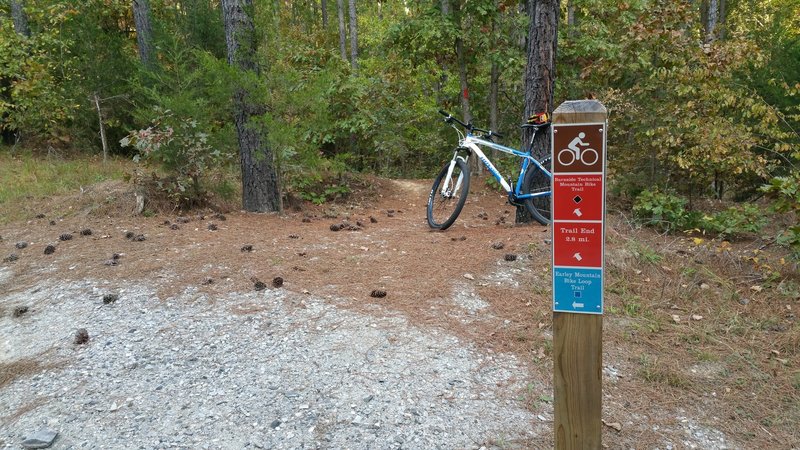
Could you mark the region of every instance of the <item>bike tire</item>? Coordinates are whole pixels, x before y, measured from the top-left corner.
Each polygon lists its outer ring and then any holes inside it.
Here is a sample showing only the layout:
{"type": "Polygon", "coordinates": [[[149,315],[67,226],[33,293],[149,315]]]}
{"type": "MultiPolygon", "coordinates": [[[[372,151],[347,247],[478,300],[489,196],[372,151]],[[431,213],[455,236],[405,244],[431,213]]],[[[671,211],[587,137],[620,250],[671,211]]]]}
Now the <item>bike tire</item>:
{"type": "Polygon", "coordinates": [[[449,169],[450,161],[445,165],[435,180],[430,193],[427,206],[427,220],[430,227],[434,229],[445,230],[453,224],[460,213],[465,203],[469,191],[470,175],[469,169],[466,163],[461,159],[457,159],[451,178],[452,187],[456,185],[459,176],[463,176],[460,187],[457,192],[445,194],[442,193],[440,189],[449,169]]]}
{"type": "MultiPolygon", "coordinates": [[[[547,174],[540,170],[534,164],[530,164],[524,178],[521,194],[533,194],[546,191],[551,192],[551,179],[547,174]]],[[[551,204],[552,194],[549,196],[537,197],[524,199],[523,203],[526,209],[536,221],[543,225],[547,225],[551,223],[551,204]]],[[[551,170],[551,157],[547,156],[539,162],[546,169],[551,170]]]]}

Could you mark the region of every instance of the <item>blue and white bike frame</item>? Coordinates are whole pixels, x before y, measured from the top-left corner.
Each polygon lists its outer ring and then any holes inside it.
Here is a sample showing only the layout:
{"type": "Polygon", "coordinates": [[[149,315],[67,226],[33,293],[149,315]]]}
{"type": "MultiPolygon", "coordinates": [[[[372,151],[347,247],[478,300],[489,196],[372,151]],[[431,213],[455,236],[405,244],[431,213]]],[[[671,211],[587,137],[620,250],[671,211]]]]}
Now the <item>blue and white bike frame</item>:
{"type": "Polygon", "coordinates": [[[465,135],[454,126],[459,135],[459,146],[455,151],[449,167],[445,183],[442,188],[442,192],[446,194],[448,190],[456,193],[461,187],[462,178],[460,175],[452,191],[448,185],[458,158],[468,163],[468,157],[459,156],[459,151],[466,149],[475,154],[478,158],[500,184],[507,193],[512,202],[538,197],[551,196],[551,191],[529,194],[525,194],[521,192],[525,176],[528,170],[534,165],[551,179],[552,173],[528,153],[513,149],[469,133],[465,135]],[[508,181],[504,179],[497,169],[482,151],[479,146],[487,147],[523,158],[520,173],[513,190],[508,181]]]}

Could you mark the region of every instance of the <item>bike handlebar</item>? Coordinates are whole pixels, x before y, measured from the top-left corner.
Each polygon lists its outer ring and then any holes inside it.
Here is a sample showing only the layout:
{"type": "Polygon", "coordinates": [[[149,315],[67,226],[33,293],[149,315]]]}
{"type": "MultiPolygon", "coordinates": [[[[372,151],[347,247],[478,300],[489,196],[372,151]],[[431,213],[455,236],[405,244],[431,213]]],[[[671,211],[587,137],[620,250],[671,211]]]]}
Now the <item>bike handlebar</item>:
{"type": "Polygon", "coordinates": [[[494,136],[501,138],[504,136],[500,133],[475,127],[470,123],[466,124],[453,116],[449,113],[443,110],[437,110],[441,115],[445,116],[445,122],[450,123],[455,122],[459,124],[463,127],[469,132],[477,131],[485,134],[483,135],[490,139],[494,136]]]}

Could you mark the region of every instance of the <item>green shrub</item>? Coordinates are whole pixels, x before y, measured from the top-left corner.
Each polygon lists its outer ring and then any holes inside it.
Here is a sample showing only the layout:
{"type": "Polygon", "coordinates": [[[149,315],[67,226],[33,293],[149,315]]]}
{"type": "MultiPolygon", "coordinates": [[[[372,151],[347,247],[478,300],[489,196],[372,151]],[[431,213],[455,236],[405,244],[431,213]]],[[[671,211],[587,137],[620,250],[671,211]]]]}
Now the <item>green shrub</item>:
{"type": "MultiPolygon", "coordinates": [[[[774,199],[773,209],[778,212],[786,213],[790,212],[795,214],[795,216],[800,215],[800,170],[795,170],[790,175],[782,177],[776,177],[770,180],[769,184],[763,186],[761,189],[774,199]]],[[[779,244],[789,247],[792,251],[795,258],[800,260],[800,225],[789,226],[789,227],[781,232],[777,240],[779,244]]]]}
{"type": "Polygon", "coordinates": [[[750,204],[734,206],[712,215],[707,215],[702,217],[699,224],[700,228],[707,232],[723,237],[727,237],[746,232],[753,233],[757,233],[763,228],[766,223],[766,219],[761,211],[756,205],[750,204]]]}
{"type": "Polygon", "coordinates": [[[656,190],[644,190],[637,197],[633,209],[634,215],[646,225],[655,227],[662,230],[667,231],[683,230],[693,228],[697,220],[697,214],[689,211],[686,208],[687,200],[669,192],[663,192],[656,190]]]}
{"type": "Polygon", "coordinates": [[[174,116],[171,111],[156,109],[156,117],[148,128],[132,132],[120,141],[121,147],[132,147],[138,152],[133,160],[154,164],[167,173],[166,177],[155,177],[156,185],[178,205],[187,206],[202,204],[206,196],[206,191],[202,183],[211,168],[219,167],[232,156],[209,145],[208,133],[200,129],[197,121],[191,118],[179,118],[174,116]]]}

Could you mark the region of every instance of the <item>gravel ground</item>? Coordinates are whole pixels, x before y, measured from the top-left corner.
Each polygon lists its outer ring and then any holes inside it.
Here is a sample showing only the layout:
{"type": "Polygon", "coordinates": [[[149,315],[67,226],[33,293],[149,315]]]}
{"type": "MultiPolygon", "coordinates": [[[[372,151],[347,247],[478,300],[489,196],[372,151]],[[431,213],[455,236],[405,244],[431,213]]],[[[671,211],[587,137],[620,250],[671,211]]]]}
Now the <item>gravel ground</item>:
{"type": "MultiPolygon", "coordinates": [[[[395,449],[514,448],[535,446],[538,436],[548,435],[551,426],[525,409],[520,398],[527,385],[527,368],[511,355],[486,353],[441,331],[415,327],[401,317],[377,307],[367,315],[343,308],[344,301],[272,289],[214,297],[188,290],[173,298],[158,299],[153,286],[122,286],[95,279],[68,283],[51,280],[34,288],[0,295],[0,362],[9,370],[32,361],[51,367],[20,375],[0,390],[0,448],[19,448],[24,439],[44,427],[60,432],[53,448],[334,448],[395,449]],[[90,342],[81,346],[72,342],[78,328],[87,328],[90,342]],[[31,310],[15,319],[10,311],[25,304],[31,310]],[[119,300],[104,305],[103,294],[118,293],[119,300]]],[[[0,293],[12,275],[0,268],[0,293]]]]}

